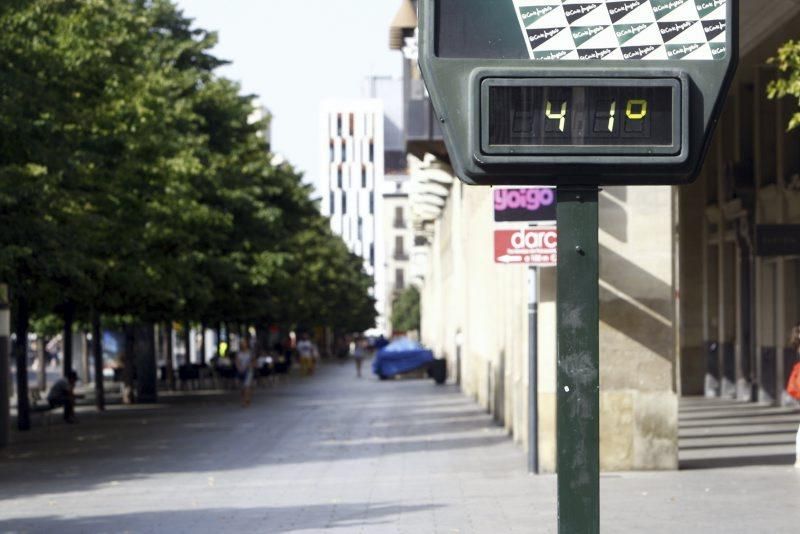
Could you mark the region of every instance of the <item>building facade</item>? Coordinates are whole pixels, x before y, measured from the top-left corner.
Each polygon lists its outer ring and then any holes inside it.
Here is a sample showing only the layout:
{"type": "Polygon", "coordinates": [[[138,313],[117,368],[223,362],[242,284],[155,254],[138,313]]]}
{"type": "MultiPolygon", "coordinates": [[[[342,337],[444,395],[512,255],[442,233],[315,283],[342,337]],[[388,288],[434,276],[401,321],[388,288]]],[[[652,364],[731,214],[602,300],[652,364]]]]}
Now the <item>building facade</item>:
{"type": "MultiPolygon", "coordinates": [[[[800,135],[786,133],[789,116],[798,109],[793,101],[768,101],[765,86],[777,75],[766,62],[782,42],[798,37],[800,5],[790,0],[771,0],[768,12],[757,0],[741,0],[741,67],[701,177],[690,187],[607,187],[600,196],[600,297],[601,465],[604,470],[677,469],[680,395],[702,395],[779,403],[795,355],[787,347],[789,329],[800,320],[800,255],[769,247],[770,236],[797,232],[800,217],[800,135]]],[[[536,346],[538,414],[531,414],[527,310],[528,274],[523,266],[494,265],[491,190],[465,186],[455,177],[416,63],[416,1],[404,0],[391,29],[391,47],[402,52],[406,60],[406,144],[412,163],[410,193],[415,242],[412,279],[422,290],[422,340],[448,362],[452,380],[496,418],[522,446],[528,447],[531,416],[537,418],[539,461],[544,471],[555,471],[556,324],[556,269],[538,270],[538,334],[536,346]]]]}
{"type": "Polygon", "coordinates": [[[413,248],[414,238],[413,228],[411,222],[411,207],[408,189],[410,182],[407,175],[396,174],[391,176],[387,176],[383,197],[384,216],[383,221],[383,237],[387,251],[386,258],[386,298],[387,334],[392,335],[397,333],[391,320],[392,316],[392,304],[399,294],[408,288],[410,284],[411,253],[413,248]]]}
{"type": "Polygon", "coordinates": [[[795,2],[770,2],[770,14],[756,13],[761,3],[743,2],[742,61],[702,175],[694,185],[677,191],[679,232],[677,252],[680,271],[681,356],[679,381],[683,394],[704,394],[708,396],[783,404],[789,401],[783,391],[797,356],[789,345],[790,329],[800,322],[800,155],[800,131],[787,132],[790,117],[799,110],[796,101],[768,99],[768,84],[780,74],[768,61],[781,44],[800,35],[800,7],[795,2]]]}
{"type": "Polygon", "coordinates": [[[384,173],[384,121],[383,102],[378,99],[361,99],[349,101],[326,101],[322,105],[320,127],[321,134],[320,169],[318,189],[322,199],[321,206],[322,214],[330,218],[332,230],[342,238],[353,253],[363,258],[365,271],[374,278],[375,283],[372,291],[379,315],[376,327],[379,332],[386,331],[385,248],[382,234],[384,173]]]}
{"type": "Polygon", "coordinates": [[[384,118],[384,176],[383,189],[379,191],[382,197],[382,209],[383,217],[381,223],[385,255],[383,266],[385,284],[384,288],[383,309],[379,311],[385,319],[385,335],[390,336],[395,332],[391,321],[393,302],[408,285],[408,279],[410,260],[410,252],[413,242],[413,236],[410,220],[408,164],[405,147],[404,85],[402,79],[383,76],[372,76],[365,81],[365,95],[383,102],[384,118]]]}

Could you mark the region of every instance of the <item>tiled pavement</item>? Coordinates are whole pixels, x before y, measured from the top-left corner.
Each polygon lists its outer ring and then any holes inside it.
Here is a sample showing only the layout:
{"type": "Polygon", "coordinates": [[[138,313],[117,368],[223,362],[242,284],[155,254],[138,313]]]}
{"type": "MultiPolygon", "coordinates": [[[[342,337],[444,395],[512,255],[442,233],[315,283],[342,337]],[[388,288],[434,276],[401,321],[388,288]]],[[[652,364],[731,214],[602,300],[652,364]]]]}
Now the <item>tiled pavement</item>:
{"type": "MultiPolygon", "coordinates": [[[[75,428],[54,424],[17,438],[15,445],[0,454],[0,532],[232,532],[453,533],[555,532],[555,476],[527,476],[524,453],[482,411],[451,387],[437,387],[430,381],[380,382],[371,378],[357,380],[351,367],[325,366],[317,376],[259,390],[252,408],[241,410],[232,394],[177,395],[158,406],[115,407],[101,416],[87,413],[75,428]]],[[[605,474],[602,481],[602,526],[607,533],[753,533],[796,533],[800,524],[800,473],[786,465],[751,465],[669,473],[605,474]]]]}

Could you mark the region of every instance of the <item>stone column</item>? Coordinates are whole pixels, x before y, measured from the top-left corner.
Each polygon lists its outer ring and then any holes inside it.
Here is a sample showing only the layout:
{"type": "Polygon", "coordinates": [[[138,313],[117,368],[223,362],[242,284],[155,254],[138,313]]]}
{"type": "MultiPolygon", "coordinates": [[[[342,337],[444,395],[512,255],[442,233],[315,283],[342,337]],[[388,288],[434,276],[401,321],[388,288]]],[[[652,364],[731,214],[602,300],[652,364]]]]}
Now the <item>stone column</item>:
{"type": "Polygon", "coordinates": [[[607,187],[601,195],[600,210],[600,308],[601,466],[605,471],[677,469],[678,464],[678,398],[675,388],[675,285],[673,279],[673,197],[671,187],[607,187]]]}

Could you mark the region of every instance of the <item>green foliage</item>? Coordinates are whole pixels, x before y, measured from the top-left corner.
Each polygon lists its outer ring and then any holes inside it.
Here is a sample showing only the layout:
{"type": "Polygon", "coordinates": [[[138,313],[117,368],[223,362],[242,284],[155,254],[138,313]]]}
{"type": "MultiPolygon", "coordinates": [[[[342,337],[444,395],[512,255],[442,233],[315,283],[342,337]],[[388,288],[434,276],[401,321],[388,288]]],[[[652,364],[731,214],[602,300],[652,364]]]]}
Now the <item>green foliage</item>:
{"type": "MultiPolygon", "coordinates": [[[[800,108],[800,41],[791,40],[779,48],[777,56],[770,59],[768,63],[775,64],[783,76],[771,82],[768,86],[768,98],[773,99],[791,97],[797,102],[800,108]]],[[[794,129],[800,127],[800,111],[798,111],[792,115],[788,128],[790,131],[794,129]]]]}
{"type": "Polygon", "coordinates": [[[420,329],[420,293],[416,287],[411,286],[406,289],[394,300],[392,310],[392,321],[393,329],[398,332],[407,332],[420,329]]]}
{"type": "Polygon", "coordinates": [[[266,124],[250,122],[254,109],[252,97],[242,95],[239,86],[214,72],[223,63],[209,52],[216,42],[216,35],[197,28],[168,0],[5,0],[0,7],[0,275],[17,297],[25,297],[38,317],[60,312],[65,302],[76,306],[83,320],[98,311],[117,323],[133,321],[262,322],[330,326],[356,332],[374,325],[374,302],[367,292],[371,283],[360,262],[329,229],[297,172],[288,165],[274,166],[260,133],[266,124]]]}

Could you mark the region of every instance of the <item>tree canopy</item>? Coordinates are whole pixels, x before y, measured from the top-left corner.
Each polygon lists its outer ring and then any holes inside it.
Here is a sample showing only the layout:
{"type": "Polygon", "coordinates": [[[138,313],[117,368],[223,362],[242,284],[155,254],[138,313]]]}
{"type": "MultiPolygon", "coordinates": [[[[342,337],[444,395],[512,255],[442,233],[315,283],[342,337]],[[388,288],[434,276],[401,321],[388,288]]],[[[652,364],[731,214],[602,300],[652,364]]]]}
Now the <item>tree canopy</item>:
{"type": "Polygon", "coordinates": [[[4,0],[0,8],[0,279],[10,285],[14,299],[24,299],[35,316],[51,314],[70,302],[85,316],[94,313],[140,321],[191,320],[211,323],[223,321],[324,326],[356,332],[374,326],[375,310],[362,260],[349,252],[341,239],[333,235],[299,174],[288,164],[275,165],[262,134],[267,124],[253,120],[255,100],[215,71],[223,62],[211,53],[217,36],[196,27],[170,0],[4,0]]]}
{"type": "Polygon", "coordinates": [[[392,313],[392,325],[395,332],[402,332],[419,331],[421,322],[420,307],[420,295],[419,291],[416,287],[412,286],[402,291],[393,302],[392,313]]]}
{"type": "Polygon", "coordinates": [[[788,128],[790,131],[800,127],[800,41],[790,40],[778,49],[777,56],[770,59],[770,63],[775,64],[782,76],[771,82],[768,87],[768,95],[770,99],[789,97],[793,98],[798,106],[798,110],[792,115],[788,128]]]}

